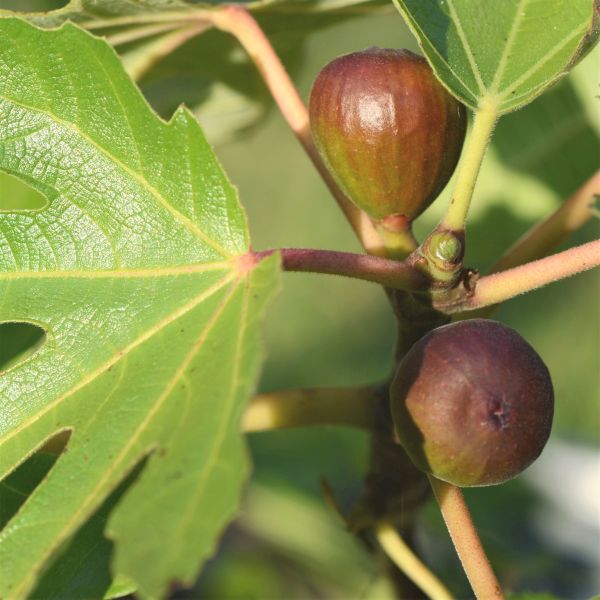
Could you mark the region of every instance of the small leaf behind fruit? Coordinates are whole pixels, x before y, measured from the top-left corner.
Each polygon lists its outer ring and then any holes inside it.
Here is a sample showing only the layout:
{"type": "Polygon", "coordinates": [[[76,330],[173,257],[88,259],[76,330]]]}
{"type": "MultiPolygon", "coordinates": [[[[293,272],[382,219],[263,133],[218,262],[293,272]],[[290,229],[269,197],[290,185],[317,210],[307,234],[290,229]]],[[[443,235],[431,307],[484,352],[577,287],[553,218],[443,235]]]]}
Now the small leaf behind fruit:
{"type": "Polygon", "coordinates": [[[483,101],[490,102],[502,113],[514,110],[528,103],[568,71],[575,61],[596,42],[598,35],[597,22],[599,6],[596,0],[393,0],[417,37],[422,48],[439,77],[452,93],[473,109],[483,101]]]}

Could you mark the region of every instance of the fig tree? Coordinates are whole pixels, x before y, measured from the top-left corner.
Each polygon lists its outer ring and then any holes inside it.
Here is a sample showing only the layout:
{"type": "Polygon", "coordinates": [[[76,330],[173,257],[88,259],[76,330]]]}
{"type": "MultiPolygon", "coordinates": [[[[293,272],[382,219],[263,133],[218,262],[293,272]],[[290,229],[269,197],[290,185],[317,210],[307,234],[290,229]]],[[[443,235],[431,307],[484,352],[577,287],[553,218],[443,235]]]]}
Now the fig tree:
{"type": "Polygon", "coordinates": [[[539,355],[517,332],[493,320],[473,319],[443,326],[433,330],[414,344],[399,364],[390,389],[391,408],[397,437],[417,467],[443,480],[459,486],[480,486],[500,483],[516,476],[539,456],[549,437],[553,414],[553,390],[549,372],[539,355]]]}
{"type": "Polygon", "coordinates": [[[407,50],[371,48],[364,51],[341,56],[324,67],[313,84],[309,105],[311,129],[318,150],[337,183],[353,202],[375,219],[381,220],[387,217],[402,217],[409,223],[429,205],[446,185],[458,161],[465,134],[466,116],[464,107],[446,91],[436,78],[425,59],[407,50]]]}

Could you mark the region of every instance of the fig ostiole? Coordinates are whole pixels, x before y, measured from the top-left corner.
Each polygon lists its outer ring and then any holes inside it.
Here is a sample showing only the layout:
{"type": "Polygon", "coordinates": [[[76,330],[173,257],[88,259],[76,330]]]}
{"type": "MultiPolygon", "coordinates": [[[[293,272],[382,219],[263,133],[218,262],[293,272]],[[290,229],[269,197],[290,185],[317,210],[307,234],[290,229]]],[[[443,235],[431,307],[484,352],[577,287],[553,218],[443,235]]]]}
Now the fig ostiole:
{"type": "Polygon", "coordinates": [[[446,185],[456,166],[465,136],[466,114],[464,106],[448,93],[437,79],[425,59],[407,50],[371,48],[364,51],[341,56],[324,67],[313,84],[309,104],[311,130],[319,153],[339,186],[354,203],[377,221],[398,215],[409,223],[425,210],[446,185]]]}
{"type": "Polygon", "coordinates": [[[495,321],[482,319],[475,319],[449,324],[433,330],[415,343],[399,364],[390,389],[391,409],[396,435],[413,462],[418,468],[440,479],[461,487],[493,485],[509,480],[519,474],[539,456],[548,439],[552,424],[554,400],[552,382],[547,368],[538,354],[517,332],[495,321]]]}

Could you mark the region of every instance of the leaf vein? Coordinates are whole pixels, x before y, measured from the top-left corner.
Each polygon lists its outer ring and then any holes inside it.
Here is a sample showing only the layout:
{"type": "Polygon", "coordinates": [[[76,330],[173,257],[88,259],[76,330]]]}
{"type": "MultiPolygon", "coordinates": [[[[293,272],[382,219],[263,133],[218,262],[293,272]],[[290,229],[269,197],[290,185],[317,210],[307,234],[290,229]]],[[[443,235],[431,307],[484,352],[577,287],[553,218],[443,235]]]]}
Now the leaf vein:
{"type": "Polygon", "coordinates": [[[486,89],[476,62],[466,35],[463,28],[459,17],[452,0],[447,0],[449,9],[453,20],[455,24],[457,33],[463,47],[473,74],[479,87],[480,95],[484,94],[486,89]]]}
{"type": "Polygon", "coordinates": [[[70,389],[45,406],[29,419],[25,421],[4,436],[0,438],[0,447],[12,438],[16,436],[39,420],[43,416],[51,411],[57,406],[92,382],[109,368],[135,349],[173,322],[184,315],[232,281],[235,277],[231,275],[224,278],[200,294],[180,308],[149,329],[120,351],[107,360],[70,389]]]}
{"type": "MultiPolygon", "coordinates": [[[[66,539],[72,530],[103,498],[102,492],[104,487],[126,458],[128,453],[138,441],[140,437],[169,396],[181,376],[201,347],[236,291],[238,283],[228,293],[226,297],[207,323],[201,334],[172,377],[145,416],[143,420],[132,433],[118,455],[83,501],[66,522],[62,523],[62,529],[53,536],[51,547],[47,548],[45,553],[31,569],[34,574],[41,568],[56,546],[66,539]]],[[[18,590],[26,589],[30,584],[31,577],[27,577],[20,585],[18,590]]]]}
{"type": "Polygon", "coordinates": [[[190,496],[187,509],[181,519],[174,533],[174,540],[167,546],[170,553],[179,546],[179,541],[186,527],[192,519],[198,500],[205,488],[208,479],[208,475],[216,463],[220,455],[220,450],[225,440],[227,429],[233,410],[235,396],[239,383],[239,366],[247,316],[249,299],[248,286],[245,287],[243,306],[240,315],[240,323],[233,360],[234,368],[222,418],[209,456],[203,466],[202,472],[196,483],[196,488],[190,496]]]}
{"type": "Polygon", "coordinates": [[[16,105],[26,110],[43,114],[62,126],[72,131],[85,140],[136,181],[164,208],[179,222],[189,231],[218,253],[225,258],[231,256],[231,253],[227,251],[219,244],[208,236],[197,224],[177,210],[162,195],[155,187],[151,185],[145,177],[135,172],[113,154],[102,147],[86,133],[70,122],[60,118],[49,111],[33,107],[25,103],[17,101],[1,93],[0,98],[10,104],[16,105]]]}
{"type": "Polygon", "coordinates": [[[25,271],[8,271],[0,272],[0,281],[6,281],[26,279],[65,279],[69,278],[92,279],[107,279],[168,277],[170,276],[191,275],[204,272],[222,270],[228,270],[232,268],[232,262],[227,260],[201,263],[170,267],[147,269],[123,269],[87,270],[25,271]]]}
{"type": "MultiPolygon", "coordinates": [[[[587,23],[584,23],[577,28],[576,28],[547,54],[533,65],[527,70],[509,86],[503,90],[499,91],[498,93],[501,98],[506,99],[517,88],[529,79],[569,43],[574,38],[583,32],[587,27],[587,23]]],[[[510,99],[520,98],[528,93],[525,93],[510,99]]]]}
{"type": "Polygon", "coordinates": [[[516,7],[516,13],[510,29],[504,49],[500,58],[496,72],[490,88],[490,93],[495,94],[504,74],[510,53],[518,31],[522,22],[525,12],[524,6],[528,0],[520,0],[516,7]]]}

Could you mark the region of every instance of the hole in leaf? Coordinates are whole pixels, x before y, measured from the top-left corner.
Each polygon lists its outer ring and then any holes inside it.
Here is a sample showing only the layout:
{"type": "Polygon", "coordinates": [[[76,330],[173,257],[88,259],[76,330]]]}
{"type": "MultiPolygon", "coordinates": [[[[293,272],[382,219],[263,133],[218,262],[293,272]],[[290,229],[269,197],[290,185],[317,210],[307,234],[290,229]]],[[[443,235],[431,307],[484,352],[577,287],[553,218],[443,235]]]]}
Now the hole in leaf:
{"type": "Polygon", "coordinates": [[[61,600],[65,598],[89,598],[122,597],[135,591],[135,587],[129,581],[117,578],[114,583],[111,573],[111,565],[113,557],[114,543],[105,536],[104,531],[110,514],[124,494],[135,481],[142,471],[147,459],[142,459],[104,502],[98,510],[88,519],[67,543],[45,571],[31,597],[49,600],[61,600]]]}
{"type": "Polygon", "coordinates": [[[18,12],[43,12],[56,9],[61,8],[67,4],[69,0],[3,0],[1,4],[0,8],[11,10],[18,12]]]}
{"type": "Polygon", "coordinates": [[[32,355],[42,346],[46,338],[45,331],[40,327],[34,324],[26,322],[5,322],[0,324],[0,369],[5,370],[16,365],[32,355]]]}
{"type": "MultiPolygon", "coordinates": [[[[0,211],[25,210],[31,210],[40,209],[46,206],[48,201],[39,185],[30,185],[22,179],[4,172],[0,172],[0,211]]],[[[50,192],[53,197],[56,193],[50,192]]]]}
{"type": "Polygon", "coordinates": [[[14,516],[25,501],[44,479],[67,444],[71,433],[70,430],[62,430],[46,440],[44,444],[5,478],[0,483],[0,531],[13,516],[14,516]]]}

